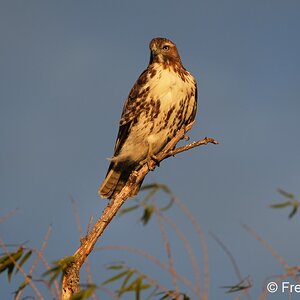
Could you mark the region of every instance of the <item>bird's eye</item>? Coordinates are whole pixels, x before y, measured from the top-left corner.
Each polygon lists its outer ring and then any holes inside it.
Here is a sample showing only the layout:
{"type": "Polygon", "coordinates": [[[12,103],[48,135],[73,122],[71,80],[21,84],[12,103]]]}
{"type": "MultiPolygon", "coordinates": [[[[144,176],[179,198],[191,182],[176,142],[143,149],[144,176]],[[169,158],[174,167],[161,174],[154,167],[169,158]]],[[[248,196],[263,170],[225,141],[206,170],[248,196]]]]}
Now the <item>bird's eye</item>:
{"type": "Polygon", "coordinates": [[[169,46],[168,45],[164,45],[162,48],[162,49],[167,51],[168,49],[169,51],[169,46]]]}

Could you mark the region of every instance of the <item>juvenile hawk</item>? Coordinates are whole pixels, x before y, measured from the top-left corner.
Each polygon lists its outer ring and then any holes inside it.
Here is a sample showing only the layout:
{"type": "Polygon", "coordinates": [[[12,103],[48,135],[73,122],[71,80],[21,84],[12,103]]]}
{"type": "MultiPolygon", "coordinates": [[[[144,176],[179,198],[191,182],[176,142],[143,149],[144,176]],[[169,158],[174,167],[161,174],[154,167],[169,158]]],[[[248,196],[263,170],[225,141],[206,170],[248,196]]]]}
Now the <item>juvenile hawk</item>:
{"type": "MultiPolygon", "coordinates": [[[[99,194],[104,198],[112,198],[119,193],[126,183],[132,171],[140,168],[142,164],[161,151],[171,138],[175,136],[176,132],[194,120],[196,114],[197,98],[197,86],[195,78],[186,70],[182,64],[176,45],[171,41],[165,38],[154,38],[150,43],[150,61],[148,67],[140,76],[130,92],[124,106],[120,122],[119,132],[116,141],[114,153],[106,177],[99,190],[99,194]]],[[[137,195],[139,188],[132,192],[131,196],[137,195]]]]}

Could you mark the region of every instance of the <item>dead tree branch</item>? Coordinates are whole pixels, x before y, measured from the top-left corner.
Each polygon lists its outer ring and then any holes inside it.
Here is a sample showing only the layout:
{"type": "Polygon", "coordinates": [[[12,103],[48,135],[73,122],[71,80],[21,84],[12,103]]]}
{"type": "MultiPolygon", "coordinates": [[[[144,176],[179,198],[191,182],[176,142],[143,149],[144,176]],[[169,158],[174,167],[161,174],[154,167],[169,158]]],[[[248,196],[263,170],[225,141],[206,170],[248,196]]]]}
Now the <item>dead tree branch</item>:
{"type": "Polygon", "coordinates": [[[155,161],[151,160],[148,164],[146,163],[137,171],[132,172],[127,183],[117,196],[115,196],[107,206],[100,217],[85,238],[81,240],[81,245],[74,254],[72,262],[65,270],[63,279],[61,300],[69,300],[71,296],[80,290],[79,284],[80,282],[80,268],[88,256],[92,251],[95,244],[107,226],[112,220],[128,197],[129,197],[131,191],[137,187],[138,185],[150,171],[154,169],[160,162],[169,157],[196,147],[209,144],[207,143],[218,144],[218,141],[207,137],[201,140],[176,148],[175,147],[180,140],[184,138],[186,133],[191,129],[194,123],[194,122],[177,132],[176,136],[171,140],[169,142],[161,152],[156,155],[155,161]]]}

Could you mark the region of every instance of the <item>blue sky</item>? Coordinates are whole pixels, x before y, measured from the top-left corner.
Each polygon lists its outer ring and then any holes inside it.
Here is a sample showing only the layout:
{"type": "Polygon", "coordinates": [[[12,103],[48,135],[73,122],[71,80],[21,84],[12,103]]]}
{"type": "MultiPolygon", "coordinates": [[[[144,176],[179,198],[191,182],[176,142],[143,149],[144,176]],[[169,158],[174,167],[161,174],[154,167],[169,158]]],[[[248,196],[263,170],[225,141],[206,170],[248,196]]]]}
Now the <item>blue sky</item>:
{"type": "MultiPolygon", "coordinates": [[[[300,158],[299,118],[300,106],[300,42],[299,38],[300,18],[300,1],[156,1],[67,1],[0,1],[0,140],[0,192],[1,216],[18,207],[18,212],[1,226],[0,237],[7,243],[27,242],[38,248],[50,223],[54,227],[45,253],[49,262],[70,254],[78,247],[78,235],[70,201],[70,193],[76,201],[84,227],[92,214],[97,219],[107,202],[98,199],[97,190],[106,173],[109,158],[112,153],[123,103],[136,79],[148,64],[149,56],[148,43],[154,37],[161,36],[171,38],[177,45],[184,65],[197,78],[199,91],[197,122],[190,134],[191,139],[200,139],[206,135],[220,140],[220,145],[199,148],[162,162],[161,167],[148,175],[147,182],[161,182],[167,184],[173,191],[191,210],[207,235],[210,257],[211,284],[210,289],[211,299],[232,299],[232,295],[226,296],[220,286],[238,282],[226,255],[209,235],[210,231],[216,234],[230,249],[245,276],[250,275],[254,282],[252,295],[254,299],[261,289],[264,279],[269,275],[282,273],[281,267],[271,255],[240,226],[243,222],[252,227],[265,239],[292,265],[299,265],[298,214],[291,220],[286,219],[288,212],[269,209],[267,205],[284,200],[275,190],[280,187],[299,196],[300,158]]],[[[137,221],[137,215],[115,219],[97,245],[120,244],[135,245],[158,255],[157,244],[162,244],[157,225],[145,230],[137,221]]],[[[125,259],[124,253],[112,251],[93,255],[99,271],[108,262],[125,259]]],[[[185,217],[174,208],[167,213],[182,225],[187,237],[196,243],[190,228],[185,228],[185,217]]],[[[150,264],[127,257],[145,272],[153,270],[150,264]]],[[[11,290],[4,279],[0,281],[6,285],[0,292],[0,298],[9,299],[11,290]]],[[[182,248],[174,240],[174,257],[182,257],[182,248]]],[[[178,269],[189,274],[184,260],[178,260],[178,269]]],[[[282,295],[274,294],[268,299],[282,299],[282,295]]],[[[168,280],[164,274],[160,281],[168,280]]]]}

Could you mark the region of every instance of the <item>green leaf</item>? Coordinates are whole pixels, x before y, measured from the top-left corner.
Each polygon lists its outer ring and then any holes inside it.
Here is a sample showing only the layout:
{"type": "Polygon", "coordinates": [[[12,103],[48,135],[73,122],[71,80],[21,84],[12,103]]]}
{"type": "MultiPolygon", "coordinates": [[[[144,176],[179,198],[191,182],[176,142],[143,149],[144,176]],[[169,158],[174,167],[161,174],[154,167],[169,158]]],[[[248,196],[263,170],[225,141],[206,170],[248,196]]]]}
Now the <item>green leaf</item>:
{"type": "MultiPolygon", "coordinates": [[[[32,251],[30,250],[26,253],[25,254],[21,260],[19,264],[20,267],[22,267],[24,263],[28,260],[32,253],[32,251]]],[[[20,269],[16,269],[15,275],[16,274],[17,274],[19,270],[20,269]]]]}
{"type": "Polygon", "coordinates": [[[65,257],[61,259],[54,262],[52,263],[55,265],[59,266],[63,271],[67,269],[74,261],[75,260],[73,256],[69,256],[65,257]]]}
{"type": "Polygon", "coordinates": [[[121,289],[125,287],[129,280],[135,273],[136,271],[134,269],[130,269],[132,270],[129,270],[127,275],[124,279],[124,280],[121,286],[121,289]]]}
{"type": "Polygon", "coordinates": [[[0,265],[0,273],[6,270],[7,270],[8,278],[9,282],[11,280],[12,274],[15,267],[15,263],[19,260],[23,253],[24,248],[20,246],[16,252],[14,252],[6,254],[1,258],[0,265]]]}
{"type": "Polygon", "coordinates": [[[125,208],[120,211],[120,215],[123,215],[130,212],[135,210],[139,208],[141,206],[139,205],[135,205],[131,206],[127,208],[125,208]]]}
{"type": "Polygon", "coordinates": [[[151,287],[151,285],[147,284],[142,284],[144,277],[143,275],[140,275],[126,287],[126,286],[121,287],[118,292],[119,296],[127,292],[135,292],[136,296],[136,299],[140,299],[140,295],[141,291],[147,289],[151,287]]]}
{"type": "MultiPolygon", "coordinates": [[[[161,294],[163,294],[163,298],[162,296],[159,300],[162,300],[169,299],[173,300],[174,298],[169,295],[174,295],[175,293],[175,291],[171,290],[169,290],[168,293],[158,293],[158,295],[161,294]]],[[[191,298],[185,294],[183,293],[181,293],[178,295],[182,296],[182,300],[191,300],[191,298]]]]}
{"type": "Polygon", "coordinates": [[[126,287],[121,288],[119,291],[119,292],[120,297],[123,293],[131,291],[135,291],[136,289],[137,282],[139,278],[139,277],[133,281],[126,287]]]}
{"type": "Polygon", "coordinates": [[[285,197],[290,199],[294,199],[294,195],[279,188],[278,191],[281,195],[285,197]]]}
{"type": "Polygon", "coordinates": [[[54,267],[48,270],[41,275],[45,277],[52,274],[58,270],[62,269],[58,266],[57,266],[55,267],[54,267]]]}
{"type": "Polygon", "coordinates": [[[9,256],[8,255],[4,255],[1,259],[0,264],[0,273],[6,270],[8,266],[9,265],[13,262],[11,261],[9,256]]]}
{"type": "Polygon", "coordinates": [[[285,201],[287,202],[284,202],[276,204],[270,205],[271,208],[282,208],[290,206],[292,203],[289,201],[285,201]]]}
{"type": "Polygon", "coordinates": [[[135,289],[136,299],[137,300],[141,299],[140,298],[141,290],[142,282],[143,278],[139,277],[136,281],[135,289]]]}
{"type": "Polygon", "coordinates": [[[15,265],[13,262],[12,264],[10,264],[7,268],[8,280],[10,283],[12,275],[15,265]]]}
{"type": "Polygon", "coordinates": [[[107,285],[105,284],[111,283],[120,279],[123,278],[123,280],[121,284],[121,286],[117,291],[120,298],[124,293],[129,292],[135,292],[136,296],[136,300],[139,300],[140,298],[141,291],[153,287],[149,284],[143,284],[144,275],[138,275],[134,280],[130,282],[130,279],[132,279],[132,276],[137,273],[136,269],[127,267],[128,266],[122,265],[114,265],[109,267],[109,269],[121,269],[121,267],[125,270],[110,278],[101,284],[103,285],[107,285]]]}
{"type": "Polygon", "coordinates": [[[47,271],[43,274],[43,276],[47,276],[50,275],[49,282],[50,285],[55,281],[60,274],[62,275],[63,273],[63,269],[62,271],[61,267],[55,267],[47,271]]]}
{"type": "Polygon", "coordinates": [[[17,291],[14,292],[15,296],[15,300],[16,299],[20,292],[29,284],[32,279],[32,277],[30,276],[26,276],[26,280],[22,282],[20,286],[18,287],[17,291]]]}
{"type": "Polygon", "coordinates": [[[53,263],[54,267],[52,269],[48,270],[45,272],[43,274],[44,277],[50,275],[49,282],[50,285],[54,282],[59,275],[61,275],[61,281],[63,277],[63,274],[68,267],[74,262],[74,257],[72,256],[68,256],[54,262],[53,263]]]}
{"type": "Polygon", "coordinates": [[[10,264],[14,264],[14,260],[16,263],[21,256],[22,256],[23,252],[23,247],[19,247],[17,251],[16,252],[8,253],[3,256],[0,261],[0,273],[6,270],[6,269],[10,264]]]}
{"type": "Polygon", "coordinates": [[[0,259],[0,272],[1,272],[3,265],[7,259],[8,261],[9,259],[10,258],[6,255],[4,253],[0,259]]]}
{"type": "Polygon", "coordinates": [[[71,300],[83,300],[87,299],[92,296],[95,291],[97,288],[98,287],[94,284],[90,284],[92,285],[88,285],[88,287],[73,295],[70,299],[71,300]]]}
{"type": "Polygon", "coordinates": [[[124,267],[124,265],[122,264],[118,265],[112,265],[107,267],[108,270],[117,270],[125,268],[124,267]]]}
{"type": "Polygon", "coordinates": [[[247,289],[252,287],[252,284],[249,278],[246,278],[239,282],[238,284],[230,286],[222,286],[222,288],[224,288],[229,289],[225,292],[227,293],[231,293],[236,292],[247,289]]]}
{"type": "Polygon", "coordinates": [[[145,196],[144,202],[146,202],[151,198],[153,197],[156,192],[160,191],[160,190],[164,192],[168,195],[170,196],[170,201],[164,207],[160,208],[160,211],[165,211],[169,209],[172,205],[174,202],[174,197],[171,190],[168,186],[164,184],[153,183],[151,184],[150,184],[143,186],[141,190],[150,190],[146,197],[145,196]]]}
{"type": "Polygon", "coordinates": [[[151,183],[153,184],[147,184],[142,186],[140,190],[143,191],[151,189],[159,189],[158,185],[159,187],[159,185],[155,183],[151,183]]]}
{"type": "Polygon", "coordinates": [[[147,190],[151,189],[156,190],[163,190],[165,193],[170,194],[171,194],[171,190],[170,189],[167,185],[163,184],[153,183],[151,184],[149,184],[142,186],[141,190],[147,190]]]}
{"type": "Polygon", "coordinates": [[[295,201],[293,204],[293,209],[291,213],[290,213],[288,217],[291,218],[297,213],[298,209],[299,203],[295,201]]]}
{"type": "Polygon", "coordinates": [[[145,225],[149,222],[152,215],[154,211],[154,207],[152,206],[145,206],[143,216],[142,215],[141,220],[143,224],[144,225],[145,225]]]}
{"type": "Polygon", "coordinates": [[[125,277],[128,272],[128,270],[127,270],[125,271],[124,271],[108,279],[104,282],[103,281],[102,285],[105,285],[112,282],[117,280],[123,277],[124,275],[125,277]]]}

